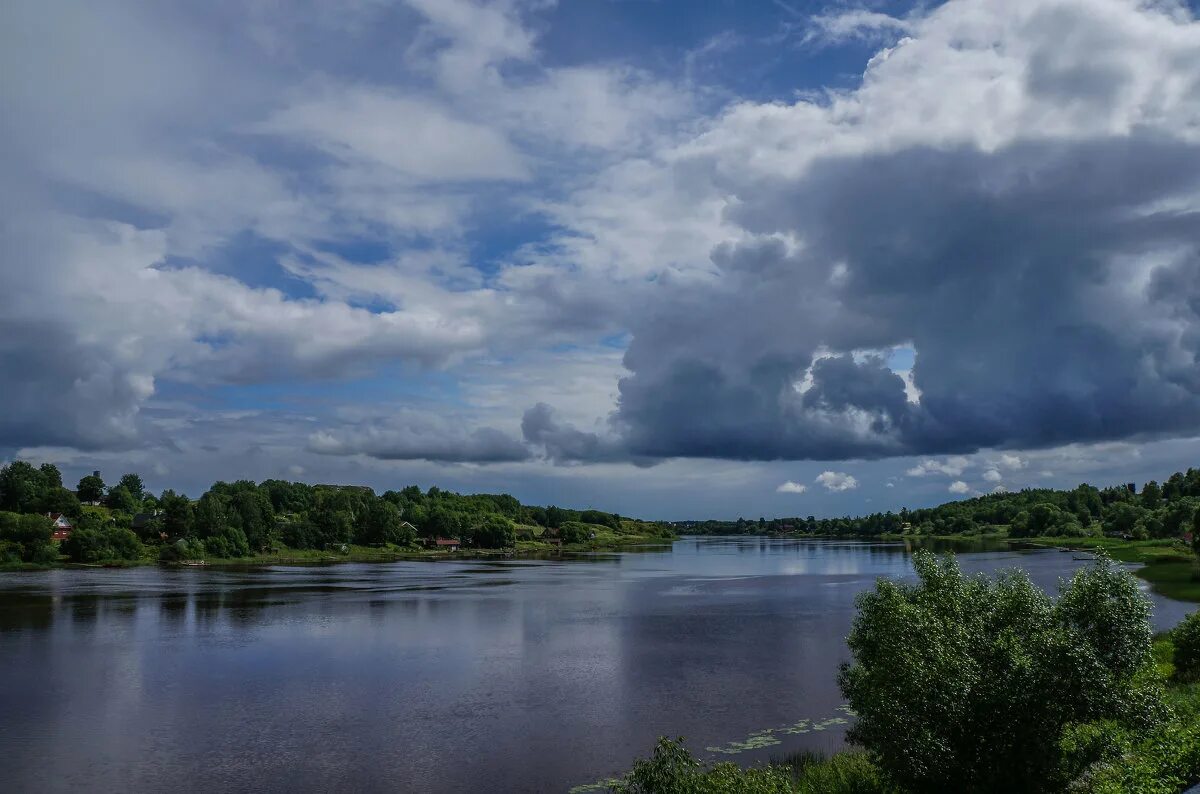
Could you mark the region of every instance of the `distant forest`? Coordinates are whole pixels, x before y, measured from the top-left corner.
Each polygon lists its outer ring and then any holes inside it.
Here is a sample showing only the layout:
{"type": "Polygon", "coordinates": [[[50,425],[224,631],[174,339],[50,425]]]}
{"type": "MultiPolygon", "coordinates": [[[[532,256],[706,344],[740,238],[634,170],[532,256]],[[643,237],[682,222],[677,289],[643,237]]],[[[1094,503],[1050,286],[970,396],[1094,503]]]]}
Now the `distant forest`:
{"type": "Polygon", "coordinates": [[[890,534],[951,535],[971,535],[1004,531],[1011,537],[1085,537],[1105,535],[1139,539],[1179,538],[1187,535],[1200,536],[1200,470],[1191,468],[1171,475],[1163,484],[1150,480],[1139,490],[1134,483],[1098,488],[1084,483],[1071,490],[1035,489],[997,493],[946,503],[937,507],[870,514],[865,516],[818,519],[812,516],[786,518],[727,521],[677,522],[676,527],[690,534],[775,534],[802,533],[826,536],[874,536],[890,534]]]}
{"type": "Polygon", "coordinates": [[[426,538],[454,538],[467,547],[497,549],[513,547],[517,541],[552,538],[564,544],[583,543],[599,534],[673,536],[670,526],[629,520],[611,512],[525,505],[509,494],[464,495],[432,487],[425,491],[413,485],[379,495],[366,486],[312,485],[281,480],[217,482],[196,501],[169,489],[156,495],[146,490],[139,474],[126,474],[109,487],[97,473],[83,477],[74,490],[64,487],[59,470],[50,463],[37,467],[20,460],[0,468],[0,563],[52,564],[63,554],[76,563],[144,559],[149,552],[162,559],[239,558],[281,549],[332,549],[346,546],[409,547],[426,538]],[[73,527],[69,537],[60,544],[52,543],[50,515],[65,515],[73,527]]]}

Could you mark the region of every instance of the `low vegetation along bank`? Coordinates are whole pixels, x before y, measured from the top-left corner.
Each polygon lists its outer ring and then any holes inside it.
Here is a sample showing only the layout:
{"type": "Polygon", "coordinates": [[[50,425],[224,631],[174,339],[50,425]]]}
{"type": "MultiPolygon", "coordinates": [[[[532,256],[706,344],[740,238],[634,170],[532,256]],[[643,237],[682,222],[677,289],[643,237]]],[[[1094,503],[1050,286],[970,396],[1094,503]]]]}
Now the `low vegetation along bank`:
{"type": "Polygon", "coordinates": [[[665,738],[623,778],[602,784],[611,791],[632,794],[881,794],[1043,792],[1175,794],[1200,781],[1200,612],[1166,635],[1151,637],[1148,601],[1128,572],[1105,558],[1080,571],[1054,600],[1016,570],[992,578],[963,576],[952,558],[939,559],[922,550],[916,554],[917,584],[882,581],[859,599],[859,612],[848,640],[854,661],[841,670],[840,684],[856,719],[848,737],[856,749],[827,758],[801,754],[748,770],[729,763],[702,765],[681,741],[665,738]]]}
{"type": "Polygon", "coordinates": [[[434,487],[424,492],[415,485],[379,494],[363,486],[311,485],[278,480],[218,482],[196,501],[168,489],[157,496],[145,490],[138,474],[127,474],[110,488],[97,473],[84,477],[73,491],[64,487],[58,468],[48,464],[37,468],[19,461],[0,468],[0,566],[11,569],[64,565],[129,565],[159,562],[178,564],[369,561],[462,554],[508,554],[597,549],[673,539],[674,531],[665,524],[640,521],[609,512],[524,505],[508,494],[462,495],[434,487]]]}
{"type": "Polygon", "coordinates": [[[1117,560],[1146,564],[1136,572],[1166,596],[1200,603],[1200,468],[1171,474],[1161,485],[1153,480],[1138,488],[1135,482],[1100,488],[1084,483],[1071,490],[1037,489],[995,493],[916,510],[905,509],[854,517],[826,518],[804,517],[727,521],[677,522],[675,527],[690,534],[764,534],[792,537],[829,537],[903,539],[1007,540],[1025,544],[1088,550],[1104,550],[1117,560]]]}

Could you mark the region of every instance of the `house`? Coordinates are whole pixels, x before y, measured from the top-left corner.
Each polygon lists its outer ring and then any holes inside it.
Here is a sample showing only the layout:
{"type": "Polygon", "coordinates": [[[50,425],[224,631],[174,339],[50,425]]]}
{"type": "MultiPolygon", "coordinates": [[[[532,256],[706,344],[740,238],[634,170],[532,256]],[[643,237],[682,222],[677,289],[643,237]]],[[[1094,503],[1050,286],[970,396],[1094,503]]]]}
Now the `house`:
{"type": "Polygon", "coordinates": [[[60,513],[47,513],[47,517],[51,519],[52,525],[52,530],[51,539],[55,541],[61,541],[69,538],[73,530],[73,526],[67,517],[60,513]]]}
{"type": "Polygon", "coordinates": [[[435,539],[435,545],[438,549],[442,549],[452,551],[456,551],[460,548],[461,544],[460,540],[456,538],[443,538],[439,537],[435,539]]]}

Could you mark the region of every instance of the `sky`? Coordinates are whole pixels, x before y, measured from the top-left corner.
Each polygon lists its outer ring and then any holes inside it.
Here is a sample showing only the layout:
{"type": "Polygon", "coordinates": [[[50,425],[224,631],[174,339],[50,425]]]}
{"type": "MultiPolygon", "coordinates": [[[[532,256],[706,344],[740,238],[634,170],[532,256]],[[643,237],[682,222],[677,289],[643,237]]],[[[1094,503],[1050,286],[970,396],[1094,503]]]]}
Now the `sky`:
{"type": "Polygon", "coordinates": [[[272,479],[511,493],[522,500],[669,519],[853,514],[928,505],[997,489],[1156,480],[1200,461],[1200,21],[1182,0],[952,0],[942,3],[703,0],[410,0],[162,2],[7,0],[0,42],[0,459],[57,463],[70,482],[97,468],[110,480],[138,470],[152,490],[172,487],[198,497],[213,480],[272,479]]]}

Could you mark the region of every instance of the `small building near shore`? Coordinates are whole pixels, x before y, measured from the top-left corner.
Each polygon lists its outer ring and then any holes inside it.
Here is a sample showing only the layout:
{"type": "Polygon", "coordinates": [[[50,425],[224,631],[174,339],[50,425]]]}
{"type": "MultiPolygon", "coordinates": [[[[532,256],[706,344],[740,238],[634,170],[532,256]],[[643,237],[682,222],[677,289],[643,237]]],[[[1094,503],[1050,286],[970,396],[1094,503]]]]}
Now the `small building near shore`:
{"type": "Polygon", "coordinates": [[[461,541],[456,538],[446,538],[438,537],[431,539],[425,539],[426,545],[440,550],[457,551],[461,546],[461,541]]]}
{"type": "Polygon", "coordinates": [[[60,541],[68,539],[73,531],[73,525],[66,516],[60,513],[47,513],[47,517],[51,519],[52,525],[51,539],[55,541],[60,541]]]}

